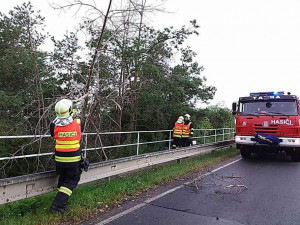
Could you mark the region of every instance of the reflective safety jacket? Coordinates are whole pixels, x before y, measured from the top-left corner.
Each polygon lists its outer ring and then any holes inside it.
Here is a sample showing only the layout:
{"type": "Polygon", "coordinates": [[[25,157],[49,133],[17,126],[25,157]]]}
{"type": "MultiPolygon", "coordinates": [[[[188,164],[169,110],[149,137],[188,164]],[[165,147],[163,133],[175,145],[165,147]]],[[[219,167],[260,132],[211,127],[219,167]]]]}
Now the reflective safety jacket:
{"type": "Polygon", "coordinates": [[[173,129],[173,137],[177,137],[181,138],[182,136],[183,123],[175,123],[175,125],[173,129]]]}
{"type": "Polygon", "coordinates": [[[191,136],[189,135],[193,135],[193,130],[192,125],[191,127],[192,122],[188,122],[188,124],[183,124],[182,137],[187,138],[191,136]]]}
{"type": "Polygon", "coordinates": [[[55,150],[56,148],[55,161],[60,162],[66,163],[73,162],[77,162],[81,160],[80,151],[81,128],[81,124],[80,119],[74,119],[73,122],[65,126],[55,126],[54,131],[54,137],[56,141],[55,150]]]}

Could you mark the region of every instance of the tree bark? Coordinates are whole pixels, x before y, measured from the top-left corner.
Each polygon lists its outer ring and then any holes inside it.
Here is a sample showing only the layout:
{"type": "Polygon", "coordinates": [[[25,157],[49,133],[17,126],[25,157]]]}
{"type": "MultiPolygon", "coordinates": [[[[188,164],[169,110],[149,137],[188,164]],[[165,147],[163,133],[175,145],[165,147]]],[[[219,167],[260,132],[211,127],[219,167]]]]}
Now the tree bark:
{"type": "MultiPolygon", "coordinates": [[[[86,84],[85,91],[85,93],[86,95],[89,91],[90,85],[91,83],[94,66],[97,58],[101,42],[102,42],[103,37],[107,21],[111,6],[112,0],[110,0],[104,20],[102,28],[99,39],[98,40],[97,46],[95,50],[91,65],[90,65],[88,77],[86,84]]],[[[87,94],[84,101],[84,103],[81,118],[84,119],[87,111],[88,101],[89,97],[87,94]]],[[[86,121],[88,120],[87,118],[86,121]]]]}
{"type": "MultiPolygon", "coordinates": [[[[136,129],[136,116],[134,110],[136,104],[137,98],[136,87],[138,80],[139,76],[139,72],[140,68],[139,67],[140,49],[139,45],[140,45],[142,29],[144,12],[145,7],[146,3],[146,0],[143,0],[141,6],[142,4],[142,7],[139,13],[140,13],[140,18],[138,30],[138,39],[137,53],[138,53],[134,60],[135,64],[135,70],[134,77],[131,89],[132,89],[133,93],[130,106],[131,108],[129,127],[129,130],[132,131],[136,129]]],[[[126,139],[129,140],[131,139],[131,134],[127,134],[126,139]]]]}

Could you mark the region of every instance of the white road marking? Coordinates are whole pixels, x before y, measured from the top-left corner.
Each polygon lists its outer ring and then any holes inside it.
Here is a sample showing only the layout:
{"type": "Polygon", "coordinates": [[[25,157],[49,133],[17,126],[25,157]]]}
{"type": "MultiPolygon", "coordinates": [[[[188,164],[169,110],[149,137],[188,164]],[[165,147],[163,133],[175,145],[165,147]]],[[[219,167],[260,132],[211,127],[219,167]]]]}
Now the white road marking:
{"type": "Polygon", "coordinates": [[[215,169],[216,170],[212,170],[211,173],[214,173],[220,170],[233,164],[241,160],[243,158],[240,158],[236,160],[227,164],[215,169]]]}
{"type": "Polygon", "coordinates": [[[177,190],[185,186],[183,185],[179,185],[181,186],[178,186],[162,193],[154,197],[150,198],[143,202],[148,203],[149,203],[158,199],[164,196],[177,190]]]}
{"type": "Polygon", "coordinates": [[[102,225],[107,224],[121,217],[138,209],[146,205],[146,203],[141,203],[137,205],[120,213],[113,216],[107,219],[102,221],[102,222],[95,224],[98,225],[102,225]]]}
{"type": "Polygon", "coordinates": [[[104,225],[109,223],[117,219],[134,211],[146,205],[151,202],[160,198],[177,190],[185,186],[186,185],[191,183],[200,178],[202,178],[206,176],[216,172],[237,162],[241,160],[243,158],[241,158],[234,161],[220,167],[213,170],[212,171],[200,176],[192,181],[187,182],[183,185],[178,186],[160,194],[154,197],[150,198],[139,204],[133,207],[115,215],[96,224],[97,225],[104,225]]]}

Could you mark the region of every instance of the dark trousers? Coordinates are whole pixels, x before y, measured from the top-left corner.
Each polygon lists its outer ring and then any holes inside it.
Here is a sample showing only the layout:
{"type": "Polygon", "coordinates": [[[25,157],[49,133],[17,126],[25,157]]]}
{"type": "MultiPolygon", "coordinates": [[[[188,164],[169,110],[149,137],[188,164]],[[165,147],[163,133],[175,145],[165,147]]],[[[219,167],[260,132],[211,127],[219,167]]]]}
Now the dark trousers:
{"type": "Polygon", "coordinates": [[[182,143],[181,139],[183,138],[177,137],[173,137],[173,142],[172,147],[174,148],[178,147],[182,147],[182,143]]]}
{"type": "Polygon", "coordinates": [[[191,139],[189,138],[182,138],[182,145],[183,147],[187,147],[191,145],[191,139]]]}
{"type": "Polygon", "coordinates": [[[74,163],[57,163],[56,166],[56,172],[59,176],[58,185],[57,184],[58,192],[52,204],[51,209],[55,211],[57,211],[64,212],[68,202],[68,200],[73,191],[76,187],[77,186],[80,179],[81,173],[80,164],[81,163],[78,162],[74,163]]]}

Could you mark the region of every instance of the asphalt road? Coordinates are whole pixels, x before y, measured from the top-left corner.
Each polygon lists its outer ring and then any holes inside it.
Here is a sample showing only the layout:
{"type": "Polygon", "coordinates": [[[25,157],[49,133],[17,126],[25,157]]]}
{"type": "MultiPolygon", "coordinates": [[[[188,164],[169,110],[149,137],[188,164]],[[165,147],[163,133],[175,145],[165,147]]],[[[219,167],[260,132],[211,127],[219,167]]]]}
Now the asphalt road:
{"type": "Polygon", "coordinates": [[[138,224],[147,225],[212,224],[237,225],[240,224],[262,224],[260,225],[274,224],[279,225],[284,224],[293,225],[300,224],[300,163],[287,161],[283,161],[276,159],[259,159],[245,160],[243,159],[208,176],[196,182],[198,190],[194,182],[158,199],[146,204],[142,207],[115,220],[109,223],[111,225],[131,225],[138,224]],[[238,187],[235,185],[243,185],[247,187],[238,187]],[[231,177],[241,177],[235,179],[231,177]]]}

